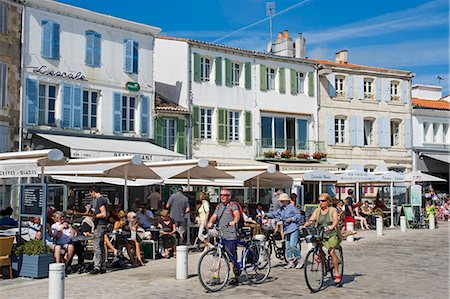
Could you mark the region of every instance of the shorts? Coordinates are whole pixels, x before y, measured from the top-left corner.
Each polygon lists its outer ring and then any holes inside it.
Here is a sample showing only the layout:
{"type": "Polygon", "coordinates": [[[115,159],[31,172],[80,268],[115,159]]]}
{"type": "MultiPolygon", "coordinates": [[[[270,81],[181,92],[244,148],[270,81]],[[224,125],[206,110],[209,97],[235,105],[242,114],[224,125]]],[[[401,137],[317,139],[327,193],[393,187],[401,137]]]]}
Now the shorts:
{"type": "Polygon", "coordinates": [[[322,242],[323,247],[324,247],[328,250],[330,250],[334,248],[340,248],[340,243],[339,239],[337,235],[333,235],[335,236],[331,236],[329,239],[325,239],[325,237],[322,242]]]}
{"type": "Polygon", "coordinates": [[[235,259],[237,259],[237,248],[238,240],[231,240],[223,239],[222,241],[224,246],[235,259]]]}

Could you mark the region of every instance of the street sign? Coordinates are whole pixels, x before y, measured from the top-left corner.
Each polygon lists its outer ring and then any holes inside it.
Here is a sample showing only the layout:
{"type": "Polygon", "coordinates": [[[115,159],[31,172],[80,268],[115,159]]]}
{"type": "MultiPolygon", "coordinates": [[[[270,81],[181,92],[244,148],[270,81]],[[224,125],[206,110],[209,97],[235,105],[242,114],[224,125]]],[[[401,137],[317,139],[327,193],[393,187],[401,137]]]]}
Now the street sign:
{"type": "Polygon", "coordinates": [[[136,92],[140,90],[140,85],[136,82],[132,82],[130,81],[126,83],[126,87],[128,90],[136,92]]]}

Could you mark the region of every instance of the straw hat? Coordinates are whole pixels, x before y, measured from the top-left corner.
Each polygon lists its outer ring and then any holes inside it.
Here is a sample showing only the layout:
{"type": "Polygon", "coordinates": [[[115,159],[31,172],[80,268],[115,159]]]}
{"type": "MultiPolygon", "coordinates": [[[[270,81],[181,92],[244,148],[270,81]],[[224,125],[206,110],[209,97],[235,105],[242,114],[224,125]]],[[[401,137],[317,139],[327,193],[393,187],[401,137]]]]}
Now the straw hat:
{"type": "Polygon", "coordinates": [[[287,193],[284,193],[280,194],[280,195],[278,199],[280,201],[290,201],[290,198],[288,194],[287,193]]]}

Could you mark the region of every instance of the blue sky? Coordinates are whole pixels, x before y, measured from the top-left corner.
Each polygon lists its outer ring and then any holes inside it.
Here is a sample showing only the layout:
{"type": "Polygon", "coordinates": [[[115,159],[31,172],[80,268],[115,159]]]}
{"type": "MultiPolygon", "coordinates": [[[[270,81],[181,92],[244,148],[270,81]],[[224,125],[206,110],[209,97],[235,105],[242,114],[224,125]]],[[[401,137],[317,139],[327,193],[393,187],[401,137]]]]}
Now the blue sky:
{"type": "MultiPolygon", "coordinates": [[[[308,0],[279,0],[275,1],[277,15],[273,19],[273,36],[287,28],[293,38],[299,33],[303,33],[307,42],[307,56],[311,58],[334,60],[334,53],[342,49],[349,50],[349,63],[368,65],[408,70],[417,74],[412,83],[438,84],[437,75],[445,79],[439,84],[444,87],[443,94],[449,94],[449,0],[420,1],[416,0],[308,0]]],[[[266,18],[265,0],[116,0],[58,0],[58,1],[123,18],[159,27],[162,35],[185,37],[248,49],[264,51],[269,40],[269,22],[266,18]]]]}

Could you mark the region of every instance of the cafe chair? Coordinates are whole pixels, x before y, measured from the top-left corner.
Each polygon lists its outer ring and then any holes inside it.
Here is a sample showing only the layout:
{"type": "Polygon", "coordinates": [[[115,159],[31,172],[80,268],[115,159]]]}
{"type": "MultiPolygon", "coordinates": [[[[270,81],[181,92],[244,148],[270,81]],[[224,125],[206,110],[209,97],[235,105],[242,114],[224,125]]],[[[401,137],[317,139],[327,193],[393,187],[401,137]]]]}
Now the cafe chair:
{"type": "Polygon", "coordinates": [[[9,236],[11,237],[0,237],[0,268],[2,267],[9,266],[9,276],[11,280],[13,278],[12,271],[11,256],[12,252],[13,244],[15,237],[13,236],[9,236]]]}

